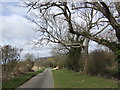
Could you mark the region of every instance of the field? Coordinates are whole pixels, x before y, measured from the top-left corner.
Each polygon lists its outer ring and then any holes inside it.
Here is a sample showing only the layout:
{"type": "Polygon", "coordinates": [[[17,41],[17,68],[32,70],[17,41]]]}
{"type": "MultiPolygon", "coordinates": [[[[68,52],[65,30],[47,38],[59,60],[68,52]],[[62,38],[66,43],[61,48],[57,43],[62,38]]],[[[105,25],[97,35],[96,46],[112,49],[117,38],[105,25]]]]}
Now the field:
{"type": "Polygon", "coordinates": [[[92,76],[78,73],[71,71],[63,69],[59,70],[53,70],[52,73],[53,71],[54,82],[55,88],[118,88],[118,82],[110,79],[106,79],[101,77],[96,76],[92,76]]]}

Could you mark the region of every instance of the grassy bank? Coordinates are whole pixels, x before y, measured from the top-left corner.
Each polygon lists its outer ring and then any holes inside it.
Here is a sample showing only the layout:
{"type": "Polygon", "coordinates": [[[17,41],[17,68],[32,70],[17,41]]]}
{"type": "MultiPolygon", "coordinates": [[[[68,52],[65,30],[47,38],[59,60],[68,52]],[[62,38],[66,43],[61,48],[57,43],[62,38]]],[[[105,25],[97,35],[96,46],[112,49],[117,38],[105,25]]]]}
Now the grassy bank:
{"type": "Polygon", "coordinates": [[[83,74],[80,74],[72,71],[61,69],[63,70],[53,70],[52,73],[53,71],[54,81],[55,88],[118,88],[118,82],[116,81],[111,80],[102,78],[102,77],[95,76],[91,76],[83,74]]]}
{"type": "Polygon", "coordinates": [[[2,83],[2,87],[3,89],[6,88],[15,88],[19,86],[34,76],[44,71],[44,69],[41,70],[36,72],[28,72],[22,75],[18,76],[17,76],[6,82],[2,83]]]}

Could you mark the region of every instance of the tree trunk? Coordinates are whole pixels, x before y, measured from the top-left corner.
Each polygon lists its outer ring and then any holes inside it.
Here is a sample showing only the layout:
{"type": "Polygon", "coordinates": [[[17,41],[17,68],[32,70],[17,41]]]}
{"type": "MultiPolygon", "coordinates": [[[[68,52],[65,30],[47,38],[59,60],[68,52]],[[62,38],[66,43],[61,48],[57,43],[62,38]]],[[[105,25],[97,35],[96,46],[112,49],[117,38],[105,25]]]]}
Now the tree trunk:
{"type": "Polygon", "coordinates": [[[84,67],[83,72],[87,74],[88,72],[89,74],[88,68],[88,63],[89,65],[88,61],[89,57],[88,55],[88,51],[89,43],[90,39],[86,38],[86,40],[84,50],[84,67]]]}

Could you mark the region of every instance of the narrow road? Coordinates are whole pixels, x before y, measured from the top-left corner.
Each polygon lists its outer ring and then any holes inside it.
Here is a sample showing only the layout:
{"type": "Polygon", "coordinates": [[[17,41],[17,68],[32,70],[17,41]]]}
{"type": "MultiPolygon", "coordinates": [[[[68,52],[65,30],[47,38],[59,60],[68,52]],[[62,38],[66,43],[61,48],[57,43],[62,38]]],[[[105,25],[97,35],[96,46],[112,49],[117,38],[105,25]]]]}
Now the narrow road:
{"type": "Polygon", "coordinates": [[[54,88],[54,85],[53,76],[50,68],[48,68],[44,70],[43,73],[41,73],[37,75],[31,79],[29,80],[25,83],[19,87],[17,88],[54,88]]]}

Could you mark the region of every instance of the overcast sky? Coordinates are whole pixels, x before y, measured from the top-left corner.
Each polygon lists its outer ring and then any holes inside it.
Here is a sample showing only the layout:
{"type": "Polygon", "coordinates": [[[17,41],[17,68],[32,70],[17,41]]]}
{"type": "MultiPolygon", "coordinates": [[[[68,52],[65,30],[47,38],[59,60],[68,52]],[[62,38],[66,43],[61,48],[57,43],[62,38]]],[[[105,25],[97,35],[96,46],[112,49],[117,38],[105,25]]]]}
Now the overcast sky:
{"type": "MultiPolygon", "coordinates": [[[[52,55],[50,53],[50,48],[52,47],[48,46],[43,46],[37,47],[33,47],[33,45],[30,45],[26,42],[28,42],[35,38],[36,34],[37,33],[33,30],[35,27],[36,26],[24,17],[28,16],[28,12],[27,14],[28,9],[26,8],[16,6],[19,4],[18,0],[11,0],[9,3],[9,0],[3,0],[1,1],[0,2],[0,13],[1,11],[0,16],[0,37],[1,35],[0,45],[4,45],[9,44],[13,46],[15,46],[19,48],[23,48],[24,50],[22,54],[29,53],[27,52],[32,53],[36,56],[44,57],[52,55]]],[[[90,44],[90,49],[91,51],[94,50],[96,43],[94,42],[90,44]]]]}
{"type": "Polygon", "coordinates": [[[0,45],[4,45],[9,44],[13,46],[15,46],[19,48],[23,48],[24,49],[22,54],[29,53],[27,52],[32,53],[36,56],[37,55],[38,57],[38,53],[39,51],[39,56],[41,57],[50,56],[50,47],[48,46],[32,47],[34,46],[27,43],[28,42],[34,39],[36,34],[37,33],[33,30],[35,27],[35,25],[25,18],[28,14],[27,11],[29,10],[26,8],[16,6],[20,3],[16,1],[18,0],[13,0],[11,3],[11,1],[9,2],[5,0],[3,1],[4,2],[0,1],[0,8],[1,6],[0,10],[1,14],[0,12],[0,37],[1,35],[0,45]]]}

